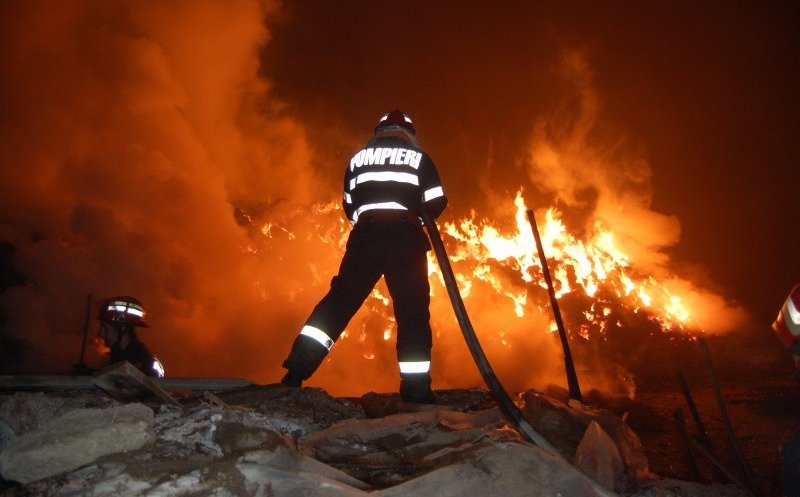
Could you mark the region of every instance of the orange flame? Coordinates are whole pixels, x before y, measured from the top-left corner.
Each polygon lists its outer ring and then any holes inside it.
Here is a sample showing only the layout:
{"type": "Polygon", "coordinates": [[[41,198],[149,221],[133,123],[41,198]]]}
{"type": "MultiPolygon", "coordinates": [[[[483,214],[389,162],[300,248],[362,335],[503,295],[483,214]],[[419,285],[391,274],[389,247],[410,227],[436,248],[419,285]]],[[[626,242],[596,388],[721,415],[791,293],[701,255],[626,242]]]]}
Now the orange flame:
{"type": "MultiPolygon", "coordinates": [[[[542,244],[552,273],[557,299],[576,291],[590,298],[596,297],[601,286],[611,291],[628,306],[647,309],[665,330],[684,329],[691,321],[689,312],[679,296],[674,294],[664,285],[651,276],[636,277],[628,256],[615,245],[614,234],[603,227],[602,222],[596,221],[585,240],[580,240],[568,232],[558,211],[551,207],[544,212],[545,222],[540,224],[542,244]]],[[[445,224],[444,233],[458,243],[451,255],[453,261],[471,260],[476,261],[471,275],[461,275],[464,297],[468,297],[473,278],[486,282],[500,294],[512,300],[517,317],[525,314],[529,289],[526,285],[515,291],[503,284],[492,269],[497,266],[514,271],[522,282],[546,288],[531,226],[526,216],[527,209],[520,190],[514,199],[516,228],[514,232],[505,234],[487,221],[476,221],[474,212],[469,219],[445,224]]],[[[608,318],[609,311],[586,316],[589,321],[608,318]]]]}
{"type": "MultiPolygon", "coordinates": [[[[593,300],[590,308],[580,313],[587,323],[594,323],[602,333],[611,318],[618,328],[620,324],[609,306],[608,296],[616,296],[615,305],[621,305],[637,313],[642,309],[665,331],[684,330],[692,325],[691,315],[681,297],[653,277],[638,275],[632,266],[629,256],[616,246],[614,234],[597,221],[582,241],[569,232],[558,210],[550,206],[543,212],[544,222],[539,223],[541,238],[553,279],[557,299],[574,294],[593,300]]],[[[532,308],[545,313],[541,304],[531,304],[531,296],[537,302],[546,302],[541,290],[546,288],[531,226],[526,216],[527,208],[520,188],[513,201],[515,211],[513,228],[505,231],[486,219],[477,219],[474,210],[468,218],[444,223],[442,231],[462,297],[466,300],[472,295],[476,282],[487,284],[497,295],[508,300],[517,318],[523,318],[532,308]]],[[[306,239],[312,238],[343,251],[351,226],[340,212],[341,208],[337,201],[312,206],[311,211],[316,216],[323,216],[327,221],[315,225],[306,239]],[[339,222],[330,223],[332,217],[339,222]]],[[[383,341],[389,341],[395,322],[388,309],[391,299],[377,288],[370,293],[366,307],[385,318],[383,341]]],[[[437,290],[445,285],[433,252],[428,252],[428,271],[433,299],[445,298],[444,292],[439,296],[437,290]]],[[[277,229],[289,240],[298,239],[293,231],[270,220],[256,230],[262,237],[261,243],[265,244],[272,240],[277,229]]],[[[243,251],[257,254],[262,248],[249,244],[243,251]]],[[[575,332],[588,339],[588,327],[584,325],[575,332]]],[[[314,262],[308,262],[313,274],[320,272],[314,262]]],[[[555,323],[551,321],[546,333],[556,331],[555,323]]],[[[366,332],[362,330],[359,341],[364,342],[366,332]]],[[[370,359],[375,355],[366,352],[370,359]]],[[[247,220],[254,223],[248,215],[247,220]]]]}

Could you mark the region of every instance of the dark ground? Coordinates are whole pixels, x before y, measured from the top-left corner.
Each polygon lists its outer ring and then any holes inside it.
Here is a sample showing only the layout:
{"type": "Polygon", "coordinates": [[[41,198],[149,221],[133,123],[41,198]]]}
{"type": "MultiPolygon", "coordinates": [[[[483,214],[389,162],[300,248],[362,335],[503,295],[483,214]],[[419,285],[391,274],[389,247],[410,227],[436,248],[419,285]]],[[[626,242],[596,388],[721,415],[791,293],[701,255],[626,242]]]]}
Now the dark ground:
{"type": "MultiPolygon", "coordinates": [[[[720,388],[736,439],[764,497],[781,497],[781,472],[780,446],[800,428],[800,389],[794,378],[788,357],[778,356],[778,366],[774,369],[752,366],[736,370],[729,361],[720,361],[716,371],[719,376],[720,388]]],[[[661,477],[700,482],[706,484],[721,483],[711,462],[694,447],[690,450],[699,471],[700,479],[692,477],[688,468],[683,441],[673,415],[676,408],[682,411],[689,437],[700,439],[699,432],[677,380],[662,377],[662,381],[641,386],[633,399],[623,396],[612,396],[594,391],[584,392],[585,402],[594,407],[606,409],[622,417],[640,438],[648,458],[650,470],[661,477]]],[[[745,480],[728,437],[707,369],[703,365],[693,370],[687,369],[687,384],[718,460],[740,481],[745,480]]],[[[465,390],[437,391],[437,404],[453,404],[448,395],[472,408],[483,408],[493,403],[485,389],[475,390],[474,400],[465,390]]],[[[368,394],[359,399],[347,399],[362,405],[369,416],[383,416],[394,413],[392,404],[386,399],[397,398],[397,394],[368,394]]],[[[568,391],[558,386],[546,388],[545,394],[563,401],[568,401],[568,391]]],[[[716,358],[726,357],[717,342],[714,348],[716,358]]],[[[697,366],[688,357],[681,366],[697,366]]]]}
{"type": "MultiPolygon", "coordinates": [[[[720,385],[735,436],[764,496],[769,497],[780,497],[780,447],[800,426],[800,389],[792,377],[739,381],[721,380],[720,385]]],[[[593,392],[585,396],[588,403],[611,410],[621,416],[627,412],[627,422],[639,436],[645,448],[651,471],[661,476],[692,481],[684,454],[683,442],[673,415],[675,409],[680,408],[686,420],[688,435],[695,438],[699,436],[683,395],[676,380],[674,389],[661,389],[639,392],[634,399],[604,397],[593,392]]],[[[718,458],[737,478],[743,479],[733,450],[729,442],[714,392],[709,382],[689,384],[692,396],[718,458]]],[[[716,482],[712,464],[694,448],[691,452],[697,463],[702,483],[716,482]]]]}
{"type": "MultiPolygon", "coordinates": [[[[747,461],[751,466],[763,497],[780,497],[780,461],[779,448],[800,426],[800,388],[789,374],[770,378],[722,378],[721,385],[724,401],[731,419],[734,432],[747,461]]],[[[698,432],[677,381],[639,391],[633,399],[620,396],[614,397],[594,391],[584,393],[585,402],[593,407],[606,409],[624,418],[641,439],[652,472],[662,477],[691,481],[699,481],[690,475],[684,453],[684,446],[672,413],[679,408],[684,412],[689,436],[697,438],[698,432]]],[[[689,379],[688,384],[718,458],[738,478],[743,479],[724,427],[711,382],[689,379]]],[[[466,390],[437,390],[437,404],[449,405],[458,410],[484,409],[495,405],[488,392],[483,388],[466,390]]],[[[380,417],[400,412],[403,408],[395,392],[384,394],[367,394],[362,397],[344,399],[361,406],[369,417],[380,417]]],[[[712,465],[694,448],[692,452],[699,469],[701,483],[708,484],[717,482],[712,465]]],[[[566,400],[566,390],[553,386],[545,392],[552,397],[566,400]]],[[[242,392],[220,393],[219,396],[234,404],[245,403],[234,396],[248,393],[242,392]]],[[[301,411],[322,412],[326,410],[300,403],[301,411]]],[[[366,481],[372,481],[369,474],[358,474],[366,481]]],[[[316,389],[306,389],[308,396],[316,389]]]]}
{"type": "MultiPolygon", "coordinates": [[[[786,368],[782,377],[766,377],[760,374],[746,378],[721,378],[720,387],[734,433],[747,462],[751,467],[763,497],[780,497],[780,446],[800,428],[800,390],[796,381],[789,374],[792,369],[786,368]]],[[[585,402],[594,407],[606,409],[624,418],[640,438],[648,458],[650,470],[658,476],[708,484],[723,482],[716,477],[713,465],[697,450],[692,448],[691,453],[699,471],[700,479],[692,477],[686,461],[683,442],[672,412],[679,408],[683,411],[689,437],[699,439],[699,432],[691,416],[687,403],[676,379],[673,383],[665,382],[639,391],[633,399],[626,397],[613,397],[593,390],[584,394],[585,402]]],[[[744,479],[725,429],[716,396],[709,380],[703,380],[699,374],[697,379],[688,379],[687,383],[718,460],[740,481],[744,479]]],[[[489,395],[484,389],[469,390],[437,390],[437,404],[453,404],[457,408],[484,408],[494,404],[489,395]]],[[[368,394],[363,397],[346,399],[361,405],[369,417],[378,417],[395,413],[397,409],[390,400],[398,400],[396,394],[368,394]]],[[[568,401],[568,392],[560,387],[549,387],[545,394],[563,401],[568,401]]]]}
{"type": "MultiPolygon", "coordinates": [[[[673,413],[680,407],[690,437],[699,438],[699,433],[677,379],[678,373],[684,376],[718,458],[739,480],[745,480],[727,435],[712,383],[709,367],[703,347],[705,343],[727,407],[734,434],[764,496],[780,496],[780,446],[800,428],[800,388],[793,376],[793,364],[783,345],[767,325],[724,335],[710,336],[676,333],[655,333],[647,322],[641,320],[601,340],[573,341],[577,364],[587,367],[578,376],[591,374],[592,368],[606,361],[623,366],[636,386],[635,398],[583,391],[587,404],[608,409],[621,417],[627,412],[627,423],[639,436],[645,448],[651,471],[661,476],[693,481],[685,456],[684,444],[673,413]]],[[[712,464],[692,446],[691,452],[697,464],[701,483],[717,482],[712,464]]],[[[563,401],[568,396],[564,390],[558,395],[558,386],[544,392],[563,401]]]]}

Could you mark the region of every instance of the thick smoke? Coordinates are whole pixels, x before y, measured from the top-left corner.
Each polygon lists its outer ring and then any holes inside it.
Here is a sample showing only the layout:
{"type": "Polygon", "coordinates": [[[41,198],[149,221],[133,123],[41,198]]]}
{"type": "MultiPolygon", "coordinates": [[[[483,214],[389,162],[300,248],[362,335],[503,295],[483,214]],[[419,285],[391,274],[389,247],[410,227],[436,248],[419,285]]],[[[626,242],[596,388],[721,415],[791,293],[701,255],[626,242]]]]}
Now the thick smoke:
{"type": "Polygon", "coordinates": [[[564,84],[565,94],[561,103],[549,116],[537,119],[531,134],[527,171],[532,183],[542,192],[553,197],[566,213],[577,212],[584,214],[572,224],[575,231],[590,230],[597,220],[612,232],[620,248],[633,262],[635,270],[661,280],[674,295],[679,295],[690,311],[692,328],[711,332],[730,331],[742,326],[749,319],[742,308],[726,301],[718,295],[696,286],[673,271],[668,250],[680,240],[680,222],[676,217],[661,213],[652,208],[652,171],[644,154],[603,124],[602,101],[595,90],[591,69],[583,52],[566,52],[559,73],[564,84]]]}
{"type": "MultiPolygon", "coordinates": [[[[86,294],[95,295],[94,316],[99,298],[132,294],[146,305],[150,327],[138,333],[165,364],[169,375],[242,377],[265,383],[279,379],[281,362],[307,314],[325,291],[341,256],[346,228],[339,210],[324,206],[341,195],[316,176],[312,154],[302,126],[270,92],[269,81],[259,76],[259,52],[270,41],[264,20],[273,10],[256,2],[149,3],[100,1],[61,5],[43,15],[40,4],[4,4],[4,25],[2,148],[4,152],[0,186],[0,240],[13,245],[13,263],[25,277],[25,284],[6,289],[0,300],[8,319],[2,326],[5,338],[25,340],[31,345],[17,372],[67,372],[79,356],[86,294]]],[[[393,344],[374,328],[385,328],[387,309],[371,303],[355,319],[337,353],[337,368],[324,367],[314,380],[336,392],[358,394],[367,389],[393,390],[397,383],[393,344]],[[367,360],[378,373],[363,382],[363,366],[367,360]]],[[[101,351],[89,347],[89,366],[102,366],[101,351]]]]}
{"type": "Polygon", "coordinates": [[[280,359],[294,335],[297,302],[286,301],[284,289],[293,281],[274,276],[283,272],[283,261],[248,258],[244,250],[250,240],[233,215],[237,205],[262,205],[262,209],[285,210],[285,197],[302,204],[314,195],[312,162],[302,128],[280,111],[280,103],[270,97],[268,84],[258,77],[258,51],[270,38],[263,21],[270,9],[254,1],[162,2],[87,1],[63,3],[6,2],[2,7],[2,91],[0,197],[0,240],[14,244],[14,263],[26,277],[26,284],[7,289],[0,302],[8,318],[3,333],[32,343],[23,371],[64,371],[78,359],[86,293],[99,297],[134,295],[146,305],[151,328],[140,333],[174,375],[232,375],[267,380],[278,375],[280,359]]]}
{"type": "Polygon", "coordinates": [[[633,259],[647,271],[661,268],[667,260],[663,249],[677,243],[680,235],[680,223],[675,217],[657,213],[650,208],[652,171],[645,160],[632,154],[623,139],[608,138],[600,124],[601,103],[593,87],[592,74],[582,53],[574,52],[564,56],[561,74],[568,92],[559,108],[548,117],[538,118],[533,130],[530,148],[529,175],[534,184],[544,192],[552,195],[568,209],[585,209],[588,203],[590,213],[584,221],[592,224],[597,217],[610,225],[616,235],[620,237],[633,259]]]}

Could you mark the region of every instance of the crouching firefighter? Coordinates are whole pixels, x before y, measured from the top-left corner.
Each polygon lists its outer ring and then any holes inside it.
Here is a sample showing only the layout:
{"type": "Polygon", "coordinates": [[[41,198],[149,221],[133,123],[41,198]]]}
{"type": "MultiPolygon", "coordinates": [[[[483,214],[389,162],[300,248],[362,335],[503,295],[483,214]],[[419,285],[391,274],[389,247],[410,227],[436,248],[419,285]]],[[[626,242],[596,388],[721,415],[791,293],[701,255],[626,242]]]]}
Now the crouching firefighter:
{"type": "Polygon", "coordinates": [[[345,170],[343,204],[345,213],[354,226],[350,233],[338,274],[332,279],[329,291],[314,309],[293,344],[290,354],[283,364],[288,371],[282,380],[284,384],[298,387],[314,373],[380,278],[384,276],[392,300],[397,326],[397,354],[399,365],[401,398],[408,402],[429,402],[433,400],[430,371],[432,343],[429,308],[430,300],[426,253],[431,248],[418,214],[422,203],[433,218],[438,217],[448,204],[432,159],[421,149],[410,117],[397,109],[380,117],[373,137],[351,159],[345,170]]]}
{"type": "Polygon", "coordinates": [[[138,300],[132,297],[120,296],[108,300],[103,303],[97,317],[101,326],[98,336],[103,339],[106,346],[110,348],[110,364],[127,361],[149,376],[164,377],[164,368],[160,361],[152,355],[144,343],[139,340],[136,331],[136,327],[147,327],[144,308],[138,300]]]}

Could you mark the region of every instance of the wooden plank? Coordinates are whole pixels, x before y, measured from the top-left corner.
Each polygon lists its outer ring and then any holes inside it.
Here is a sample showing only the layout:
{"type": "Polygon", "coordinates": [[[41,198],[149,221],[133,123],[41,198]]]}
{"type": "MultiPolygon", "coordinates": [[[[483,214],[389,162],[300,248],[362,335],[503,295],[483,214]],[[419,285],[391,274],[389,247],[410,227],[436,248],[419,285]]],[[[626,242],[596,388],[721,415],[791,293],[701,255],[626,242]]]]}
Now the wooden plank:
{"type": "MultiPolygon", "coordinates": [[[[20,390],[47,391],[92,390],[97,388],[92,380],[92,376],[19,375],[17,376],[0,376],[0,391],[16,391],[20,390]]],[[[235,378],[201,378],[179,377],[168,377],[164,378],[149,378],[162,389],[169,390],[222,391],[233,390],[252,385],[254,384],[247,380],[235,378]]]]}
{"type": "Polygon", "coordinates": [[[47,391],[72,390],[92,390],[96,389],[91,376],[66,376],[18,375],[16,376],[0,376],[0,391],[18,391],[22,390],[47,391]]]}
{"type": "Polygon", "coordinates": [[[166,391],[161,388],[139,370],[127,361],[123,361],[98,371],[92,378],[94,384],[114,398],[122,402],[140,402],[157,409],[162,403],[182,407],[180,403],[166,391]]]}
{"type": "Polygon", "coordinates": [[[166,377],[162,378],[152,378],[152,380],[162,388],[166,390],[175,390],[216,391],[235,390],[244,387],[254,385],[252,381],[236,378],[203,378],[181,377],[166,377]]]}
{"type": "Polygon", "coordinates": [[[285,396],[293,389],[280,383],[265,385],[256,385],[250,384],[238,389],[225,391],[218,394],[219,399],[230,405],[252,404],[268,400],[285,396]]]}

